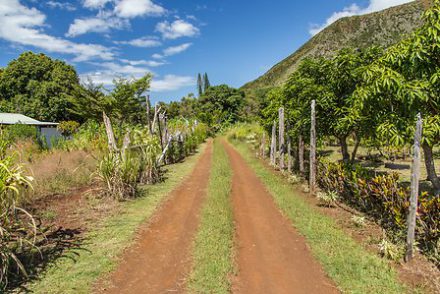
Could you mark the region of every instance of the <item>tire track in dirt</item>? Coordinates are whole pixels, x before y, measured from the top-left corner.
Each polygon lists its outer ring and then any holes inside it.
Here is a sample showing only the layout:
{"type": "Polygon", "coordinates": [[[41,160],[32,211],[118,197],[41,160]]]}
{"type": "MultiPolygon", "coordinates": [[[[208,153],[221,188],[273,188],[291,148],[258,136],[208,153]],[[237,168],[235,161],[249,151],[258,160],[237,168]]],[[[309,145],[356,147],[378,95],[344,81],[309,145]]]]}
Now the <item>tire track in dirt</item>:
{"type": "Polygon", "coordinates": [[[111,274],[110,278],[99,282],[95,289],[97,293],[134,293],[138,294],[145,293],[180,293],[184,292],[187,277],[190,273],[192,260],[191,256],[193,239],[196,233],[199,222],[199,216],[203,201],[206,195],[211,165],[212,153],[212,141],[209,141],[206,149],[199,160],[190,176],[177,188],[169,195],[168,199],[152,218],[139,232],[134,245],[125,251],[115,272],[111,274]],[[109,283],[109,287],[105,288],[109,283]]]}
{"type": "Polygon", "coordinates": [[[246,163],[239,153],[227,143],[223,142],[230,158],[233,171],[232,196],[236,233],[238,274],[233,280],[232,293],[274,293],[278,294],[285,293],[339,293],[333,282],[326,276],[321,267],[311,254],[304,239],[282,215],[264,186],[255,173],[246,163]]]}

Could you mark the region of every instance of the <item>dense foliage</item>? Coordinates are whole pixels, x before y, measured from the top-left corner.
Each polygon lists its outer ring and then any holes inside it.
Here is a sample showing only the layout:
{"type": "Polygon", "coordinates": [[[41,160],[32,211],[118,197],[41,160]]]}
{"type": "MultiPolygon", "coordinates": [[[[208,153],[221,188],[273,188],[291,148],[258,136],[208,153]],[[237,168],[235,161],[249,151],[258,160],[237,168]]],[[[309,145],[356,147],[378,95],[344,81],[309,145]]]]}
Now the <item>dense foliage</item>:
{"type": "Polygon", "coordinates": [[[36,54],[31,52],[27,52],[20,55],[17,59],[10,62],[7,67],[3,68],[0,72],[0,112],[16,112],[24,114],[39,120],[48,121],[55,121],[75,119],[75,115],[71,114],[68,110],[70,106],[69,98],[73,96],[75,87],[79,85],[79,80],[75,69],[71,66],[60,60],[54,60],[43,54],[36,54]]]}

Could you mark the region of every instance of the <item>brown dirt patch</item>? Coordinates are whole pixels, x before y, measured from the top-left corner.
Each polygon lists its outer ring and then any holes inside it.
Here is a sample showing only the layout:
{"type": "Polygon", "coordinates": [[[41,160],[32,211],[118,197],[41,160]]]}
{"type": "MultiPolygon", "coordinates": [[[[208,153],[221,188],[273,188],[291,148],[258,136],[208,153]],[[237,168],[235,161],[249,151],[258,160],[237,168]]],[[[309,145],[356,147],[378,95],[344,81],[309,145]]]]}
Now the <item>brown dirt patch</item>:
{"type": "Polygon", "coordinates": [[[236,227],[238,275],[233,279],[233,293],[339,293],[335,285],[326,275],[319,264],[312,256],[304,238],[297,232],[289,221],[283,217],[273,201],[271,196],[251,168],[246,164],[244,160],[229,144],[225,143],[225,147],[229,155],[234,174],[232,184],[232,197],[236,227]]]}
{"type": "Polygon", "coordinates": [[[95,289],[96,293],[161,293],[172,292],[179,293],[184,292],[187,277],[190,272],[192,259],[191,255],[193,240],[199,224],[199,215],[208,184],[211,164],[212,146],[212,141],[208,142],[208,147],[197,163],[191,175],[176,189],[170,194],[168,199],[158,211],[150,222],[146,224],[140,229],[134,245],[125,252],[121,258],[121,262],[115,272],[105,281],[99,281],[95,289]]]}

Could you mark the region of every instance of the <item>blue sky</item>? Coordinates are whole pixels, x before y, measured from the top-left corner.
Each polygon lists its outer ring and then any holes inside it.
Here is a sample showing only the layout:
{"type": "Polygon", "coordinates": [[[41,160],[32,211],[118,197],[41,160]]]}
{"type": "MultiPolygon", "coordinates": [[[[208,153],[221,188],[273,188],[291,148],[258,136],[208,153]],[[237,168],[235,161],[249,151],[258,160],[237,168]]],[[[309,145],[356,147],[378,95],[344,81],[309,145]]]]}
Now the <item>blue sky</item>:
{"type": "Polygon", "coordinates": [[[75,66],[82,79],[90,78],[96,82],[110,85],[114,77],[138,77],[150,71],[154,76],[151,92],[153,100],[169,101],[178,99],[191,92],[196,92],[195,79],[198,72],[207,72],[213,85],[224,83],[237,87],[260,76],[272,66],[296,50],[314,34],[340,17],[368,13],[411,1],[407,0],[341,0],[337,1],[319,0],[304,1],[282,0],[191,0],[181,1],[159,0],[0,0],[0,66],[4,66],[22,52],[28,50],[45,53],[52,57],[62,59],[75,66]]]}

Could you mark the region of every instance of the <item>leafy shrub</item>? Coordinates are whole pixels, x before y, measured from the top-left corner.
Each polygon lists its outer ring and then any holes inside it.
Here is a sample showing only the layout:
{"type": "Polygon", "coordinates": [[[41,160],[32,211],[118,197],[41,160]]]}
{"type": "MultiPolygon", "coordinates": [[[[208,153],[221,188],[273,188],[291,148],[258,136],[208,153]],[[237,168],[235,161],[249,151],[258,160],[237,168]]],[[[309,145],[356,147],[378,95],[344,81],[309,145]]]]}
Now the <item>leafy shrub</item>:
{"type": "Polygon", "coordinates": [[[30,247],[34,247],[36,235],[36,228],[34,220],[31,215],[21,208],[15,206],[21,200],[22,190],[30,186],[32,178],[24,175],[24,172],[21,166],[14,164],[13,157],[6,155],[6,149],[7,145],[2,133],[0,148],[0,291],[7,286],[8,278],[12,268],[16,269],[21,274],[26,275],[26,270],[17,256],[17,252],[29,249],[30,247]]]}
{"type": "Polygon", "coordinates": [[[12,125],[8,126],[5,130],[4,136],[7,140],[11,142],[15,142],[18,140],[31,139],[35,139],[37,136],[37,130],[35,126],[31,126],[22,124],[15,124],[17,125],[12,125]]]}
{"type": "Polygon", "coordinates": [[[61,121],[57,127],[58,131],[65,137],[69,137],[73,134],[79,129],[80,125],[78,122],[74,121],[61,121]]]}
{"type": "MultiPolygon", "coordinates": [[[[397,173],[376,175],[358,165],[346,165],[340,162],[334,162],[321,160],[319,164],[318,175],[318,182],[322,189],[337,192],[341,198],[341,200],[372,217],[387,231],[389,237],[395,242],[401,242],[405,239],[407,226],[406,222],[409,208],[409,189],[401,186],[399,183],[399,177],[397,173]]],[[[440,197],[430,196],[426,193],[422,193],[419,198],[419,202],[417,222],[418,222],[416,238],[420,249],[438,265],[440,265],[440,217],[440,197]]]]}
{"type": "Polygon", "coordinates": [[[333,191],[331,191],[325,192],[321,191],[317,193],[317,197],[322,204],[328,206],[328,207],[332,207],[337,200],[338,202],[339,197],[337,193],[333,191]]]}
{"type": "Polygon", "coordinates": [[[402,246],[394,244],[394,243],[385,238],[380,242],[379,246],[379,250],[382,256],[386,258],[391,260],[396,261],[400,260],[403,256],[404,251],[402,246]]]}
{"type": "Polygon", "coordinates": [[[133,197],[136,195],[137,182],[139,166],[137,160],[128,153],[123,156],[118,153],[110,153],[100,161],[97,173],[97,180],[102,183],[102,194],[117,200],[122,200],[133,197]]]}
{"type": "Polygon", "coordinates": [[[351,219],[354,224],[358,227],[365,227],[366,223],[366,218],[364,216],[360,216],[354,215],[351,219]]]}

